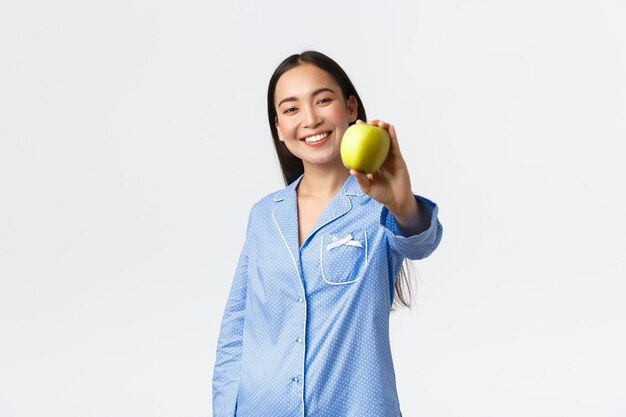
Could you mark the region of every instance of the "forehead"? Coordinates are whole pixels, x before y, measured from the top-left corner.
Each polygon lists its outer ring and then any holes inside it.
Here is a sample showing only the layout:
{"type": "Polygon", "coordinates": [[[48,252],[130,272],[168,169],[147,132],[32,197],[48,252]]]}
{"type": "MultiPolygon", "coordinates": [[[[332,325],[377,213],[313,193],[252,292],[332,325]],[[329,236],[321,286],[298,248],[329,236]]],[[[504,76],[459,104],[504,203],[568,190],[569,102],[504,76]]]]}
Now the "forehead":
{"type": "Polygon", "coordinates": [[[310,96],[312,92],[324,87],[334,90],[337,94],[341,94],[340,88],[336,82],[329,73],[311,64],[301,64],[285,72],[279,79],[277,83],[274,95],[276,104],[282,99],[286,97],[291,97],[302,98],[310,96]]]}

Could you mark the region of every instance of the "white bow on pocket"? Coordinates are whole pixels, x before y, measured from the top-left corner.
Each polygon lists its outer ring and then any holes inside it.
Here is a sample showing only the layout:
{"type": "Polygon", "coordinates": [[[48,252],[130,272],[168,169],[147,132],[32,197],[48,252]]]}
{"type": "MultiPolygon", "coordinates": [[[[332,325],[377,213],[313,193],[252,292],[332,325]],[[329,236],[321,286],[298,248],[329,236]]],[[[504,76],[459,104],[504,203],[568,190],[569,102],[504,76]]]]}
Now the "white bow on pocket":
{"type": "Polygon", "coordinates": [[[333,235],[332,242],[327,245],[325,249],[330,250],[336,248],[343,245],[359,247],[363,247],[361,243],[359,241],[353,240],[353,236],[349,233],[347,236],[342,239],[338,239],[335,235],[334,237],[333,235]]]}

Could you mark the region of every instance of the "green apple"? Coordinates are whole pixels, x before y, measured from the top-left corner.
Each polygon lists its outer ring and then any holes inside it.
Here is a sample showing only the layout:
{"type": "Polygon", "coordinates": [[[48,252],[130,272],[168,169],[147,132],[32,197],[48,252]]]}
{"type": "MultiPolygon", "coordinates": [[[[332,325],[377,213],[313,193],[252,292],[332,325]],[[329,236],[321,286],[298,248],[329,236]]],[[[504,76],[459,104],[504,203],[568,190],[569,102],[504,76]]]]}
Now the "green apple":
{"type": "Polygon", "coordinates": [[[344,165],[348,168],[368,173],[372,173],[378,170],[387,158],[390,146],[390,138],[388,132],[383,128],[363,123],[351,125],[345,132],[342,139],[340,150],[341,157],[344,165]]]}

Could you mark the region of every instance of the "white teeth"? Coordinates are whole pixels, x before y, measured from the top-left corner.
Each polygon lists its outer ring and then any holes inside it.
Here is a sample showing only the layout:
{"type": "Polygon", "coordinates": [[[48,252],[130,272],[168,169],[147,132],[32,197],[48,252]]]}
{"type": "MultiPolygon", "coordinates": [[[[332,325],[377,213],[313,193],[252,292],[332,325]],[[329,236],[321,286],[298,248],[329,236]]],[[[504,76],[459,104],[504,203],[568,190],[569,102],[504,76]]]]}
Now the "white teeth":
{"type": "Polygon", "coordinates": [[[327,132],[325,133],[313,136],[307,137],[304,139],[307,143],[311,143],[318,142],[327,137],[330,134],[327,132]]]}

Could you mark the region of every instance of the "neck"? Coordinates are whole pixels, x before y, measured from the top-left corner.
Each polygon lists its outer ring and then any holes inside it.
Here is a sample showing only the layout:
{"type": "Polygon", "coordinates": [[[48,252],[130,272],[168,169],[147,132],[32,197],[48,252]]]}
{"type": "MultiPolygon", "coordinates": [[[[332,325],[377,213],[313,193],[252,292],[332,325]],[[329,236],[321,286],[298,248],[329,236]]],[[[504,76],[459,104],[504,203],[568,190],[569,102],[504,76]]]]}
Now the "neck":
{"type": "Polygon", "coordinates": [[[351,173],[342,164],[332,168],[316,166],[305,166],[303,177],[298,185],[298,193],[318,197],[325,197],[334,196],[341,188],[351,173]]]}

